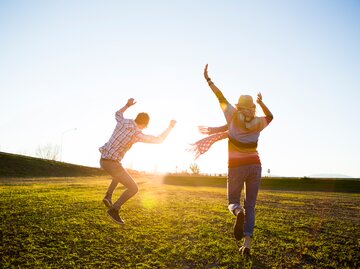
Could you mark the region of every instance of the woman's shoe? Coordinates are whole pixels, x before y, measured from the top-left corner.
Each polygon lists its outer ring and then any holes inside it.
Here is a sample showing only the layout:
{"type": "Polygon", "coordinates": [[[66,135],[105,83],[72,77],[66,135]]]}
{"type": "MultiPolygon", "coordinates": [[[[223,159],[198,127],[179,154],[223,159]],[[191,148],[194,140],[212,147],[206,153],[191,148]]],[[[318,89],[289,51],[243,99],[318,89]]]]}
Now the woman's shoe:
{"type": "Polygon", "coordinates": [[[236,240],[241,240],[243,237],[244,218],[244,212],[242,210],[237,214],[236,219],[234,225],[234,236],[236,240]]]}
{"type": "Polygon", "coordinates": [[[241,248],[240,246],[239,252],[240,254],[247,257],[250,256],[250,248],[249,248],[242,246],[241,248]]]}

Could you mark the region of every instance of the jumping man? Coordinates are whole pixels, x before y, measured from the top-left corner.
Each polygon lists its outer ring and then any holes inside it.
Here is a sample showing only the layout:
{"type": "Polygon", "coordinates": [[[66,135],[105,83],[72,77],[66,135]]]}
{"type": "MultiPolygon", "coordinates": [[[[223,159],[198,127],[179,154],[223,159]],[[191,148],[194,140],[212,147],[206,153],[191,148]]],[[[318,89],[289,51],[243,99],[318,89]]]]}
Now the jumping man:
{"type": "Polygon", "coordinates": [[[123,113],[130,107],[136,103],[133,98],[129,98],[125,106],[115,113],[115,116],[117,123],[112,135],[107,143],[98,149],[101,153],[100,165],[108,174],[112,176],[112,181],[102,202],[108,207],[107,214],[118,224],[125,224],[119,214],[120,209],[125,202],[135,195],[138,191],[138,187],[136,183],[133,179],[122,166],[120,163],[126,153],[135,142],[153,143],[155,144],[162,143],[175,125],[177,121],[171,120],[169,125],[163,133],[158,136],[147,135],[142,133],[142,130],[147,127],[150,119],[148,113],[139,113],[135,119],[135,120],[124,118],[123,113]],[[120,196],[114,204],[112,204],[112,195],[119,182],[127,188],[120,196]]]}

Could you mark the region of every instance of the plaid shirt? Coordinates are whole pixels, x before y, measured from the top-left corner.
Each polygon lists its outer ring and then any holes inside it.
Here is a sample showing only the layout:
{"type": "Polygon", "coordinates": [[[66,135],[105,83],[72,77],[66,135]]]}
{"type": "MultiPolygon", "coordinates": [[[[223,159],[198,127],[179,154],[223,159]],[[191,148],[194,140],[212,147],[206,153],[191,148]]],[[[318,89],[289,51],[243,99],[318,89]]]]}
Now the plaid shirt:
{"type": "Polygon", "coordinates": [[[126,152],[130,149],[133,144],[137,142],[154,143],[161,143],[164,139],[163,135],[158,136],[146,135],[142,133],[141,129],[138,128],[134,120],[124,118],[123,114],[120,110],[116,112],[115,116],[117,124],[108,142],[98,149],[101,153],[101,158],[113,160],[120,161],[122,160],[126,152]]]}

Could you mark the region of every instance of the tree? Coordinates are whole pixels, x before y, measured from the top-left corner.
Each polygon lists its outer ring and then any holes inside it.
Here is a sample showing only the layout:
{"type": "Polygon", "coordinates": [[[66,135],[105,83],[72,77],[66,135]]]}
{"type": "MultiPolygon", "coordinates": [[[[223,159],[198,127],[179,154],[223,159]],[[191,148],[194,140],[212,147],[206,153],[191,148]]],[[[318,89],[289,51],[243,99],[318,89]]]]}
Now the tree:
{"type": "Polygon", "coordinates": [[[198,165],[199,164],[193,163],[192,163],[189,168],[191,170],[192,174],[197,175],[200,173],[200,169],[198,165]]]}
{"type": "Polygon", "coordinates": [[[59,160],[60,158],[60,153],[59,146],[57,145],[53,145],[49,143],[50,144],[45,145],[41,145],[37,147],[35,154],[38,157],[43,159],[54,160],[59,160]]]}

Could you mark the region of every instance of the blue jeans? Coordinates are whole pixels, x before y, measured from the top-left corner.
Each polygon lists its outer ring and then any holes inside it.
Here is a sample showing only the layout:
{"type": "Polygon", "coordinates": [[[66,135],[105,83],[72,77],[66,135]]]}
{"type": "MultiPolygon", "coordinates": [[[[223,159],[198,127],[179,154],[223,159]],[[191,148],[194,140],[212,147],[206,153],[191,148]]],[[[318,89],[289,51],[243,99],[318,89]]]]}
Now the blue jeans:
{"type": "Polygon", "coordinates": [[[110,200],[113,193],[119,183],[125,186],[126,190],[121,194],[117,201],[113,204],[112,208],[119,210],[124,203],[138,192],[138,187],[136,183],[133,179],[122,166],[119,162],[111,160],[101,159],[100,161],[100,165],[108,174],[112,176],[112,181],[107,191],[106,195],[110,200]]]}
{"type": "Polygon", "coordinates": [[[255,206],[257,198],[259,188],[261,180],[261,171],[262,169],[260,164],[256,164],[252,165],[244,165],[237,167],[228,169],[227,189],[228,201],[228,207],[230,212],[234,214],[234,210],[238,208],[242,210],[240,203],[241,193],[245,183],[244,207],[245,209],[244,230],[244,236],[252,236],[254,228],[255,220],[255,206]]]}

